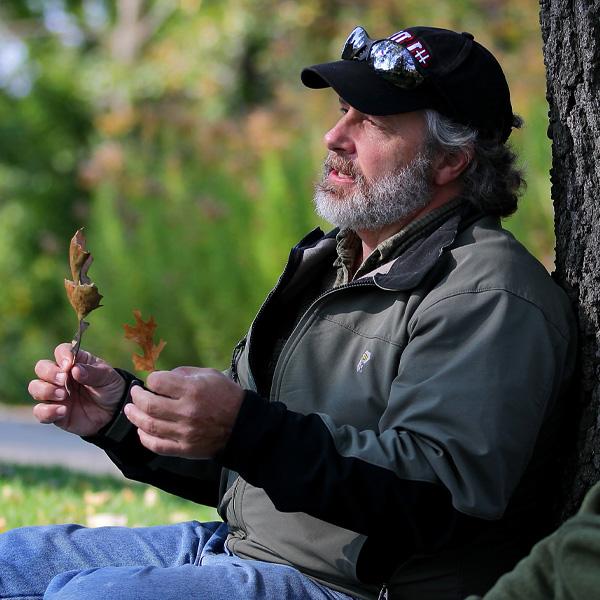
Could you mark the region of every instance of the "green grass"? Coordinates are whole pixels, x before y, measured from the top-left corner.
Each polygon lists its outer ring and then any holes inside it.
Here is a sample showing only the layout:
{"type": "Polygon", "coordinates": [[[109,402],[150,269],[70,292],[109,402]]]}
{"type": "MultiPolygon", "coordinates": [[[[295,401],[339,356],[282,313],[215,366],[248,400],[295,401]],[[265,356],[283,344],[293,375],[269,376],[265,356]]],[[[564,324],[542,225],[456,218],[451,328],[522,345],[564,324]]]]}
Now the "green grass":
{"type": "Polygon", "coordinates": [[[133,526],[146,526],[172,523],[190,520],[206,521],[219,519],[214,509],[190,502],[149,486],[107,476],[93,476],[71,472],[60,467],[48,468],[0,464],[0,532],[25,525],[42,525],[62,523],[78,523],[91,526],[110,524],[133,526]]]}

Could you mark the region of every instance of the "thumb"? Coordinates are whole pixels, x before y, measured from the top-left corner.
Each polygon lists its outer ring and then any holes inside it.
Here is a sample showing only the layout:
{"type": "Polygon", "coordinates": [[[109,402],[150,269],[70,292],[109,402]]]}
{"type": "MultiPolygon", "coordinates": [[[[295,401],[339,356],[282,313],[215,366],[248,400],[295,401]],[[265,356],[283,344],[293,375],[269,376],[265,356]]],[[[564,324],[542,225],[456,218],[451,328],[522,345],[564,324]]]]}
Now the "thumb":
{"type": "Polygon", "coordinates": [[[76,363],[71,372],[72,376],[78,382],[93,387],[102,387],[116,383],[122,380],[121,376],[111,367],[107,364],[96,364],[98,365],[76,363]]]}
{"type": "Polygon", "coordinates": [[[55,348],[54,353],[56,363],[62,367],[66,372],[67,368],[66,366],[68,362],[71,365],[73,357],[71,349],[72,347],[71,343],[62,343],[55,348]]]}
{"type": "MultiPolygon", "coordinates": [[[[62,343],[56,347],[54,352],[56,363],[61,366],[62,370],[66,372],[70,369],[73,363],[73,358],[72,343],[62,343]]],[[[88,352],[80,348],[77,353],[76,362],[79,363],[94,363],[98,359],[88,352]]]]}

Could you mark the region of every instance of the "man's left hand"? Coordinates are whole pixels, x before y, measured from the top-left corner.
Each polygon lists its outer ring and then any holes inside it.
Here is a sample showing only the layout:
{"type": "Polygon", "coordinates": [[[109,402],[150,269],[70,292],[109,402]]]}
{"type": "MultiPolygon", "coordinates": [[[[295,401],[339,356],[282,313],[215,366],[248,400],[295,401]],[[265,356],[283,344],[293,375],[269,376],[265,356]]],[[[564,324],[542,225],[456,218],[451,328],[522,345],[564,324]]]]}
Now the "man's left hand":
{"type": "Polygon", "coordinates": [[[190,367],[179,367],[171,371],[155,371],[148,376],[145,389],[138,386],[131,389],[132,403],[126,405],[124,411],[131,423],[137,427],[140,440],[145,447],[158,454],[194,459],[211,458],[226,445],[244,397],[243,389],[219,371],[213,369],[190,367]]]}

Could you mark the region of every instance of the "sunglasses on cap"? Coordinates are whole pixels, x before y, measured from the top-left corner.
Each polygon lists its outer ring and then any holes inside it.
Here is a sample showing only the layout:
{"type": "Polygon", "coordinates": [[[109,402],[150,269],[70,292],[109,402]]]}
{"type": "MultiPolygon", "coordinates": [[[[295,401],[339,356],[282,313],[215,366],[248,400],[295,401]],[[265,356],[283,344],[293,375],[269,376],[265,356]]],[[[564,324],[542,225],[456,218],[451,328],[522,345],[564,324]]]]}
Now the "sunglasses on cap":
{"type": "Polygon", "coordinates": [[[424,77],[417,69],[415,61],[410,52],[402,45],[390,39],[383,39],[375,40],[371,39],[365,29],[358,25],[350,34],[345,42],[341,57],[344,60],[353,60],[366,62],[376,73],[395,85],[403,89],[408,90],[418,87],[424,81],[424,77]]]}

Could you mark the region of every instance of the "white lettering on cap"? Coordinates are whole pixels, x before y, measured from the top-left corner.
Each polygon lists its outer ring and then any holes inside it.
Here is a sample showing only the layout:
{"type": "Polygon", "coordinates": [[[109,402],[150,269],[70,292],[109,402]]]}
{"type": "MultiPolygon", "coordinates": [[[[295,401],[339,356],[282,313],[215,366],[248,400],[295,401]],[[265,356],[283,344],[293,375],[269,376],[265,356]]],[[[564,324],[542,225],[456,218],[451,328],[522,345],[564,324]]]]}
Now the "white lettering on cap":
{"type": "Polygon", "coordinates": [[[420,63],[426,66],[430,56],[427,51],[423,46],[421,42],[417,41],[406,48],[411,52],[411,54],[418,59],[420,63]]]}
{"type": "Polygon", "coordinates": [[[431,56],[426,48],[421,41],[415,39],[414,35],[407,31],[403,30],[392,35],[388,38],[400,44],[404,44],[406,48],[411,54],[421,65],[425,67],[429,66],[429,61],[431,56]],[[409,42],[415,40],[412,44],[406,46],[406,42],[409,42]]]}
{"type": "Polygon", "coordinates": [[[415,37],[409,32],[405,31],[399,31],[388,38],[398,43],[400,43],[411,40],[415,37]]]}

